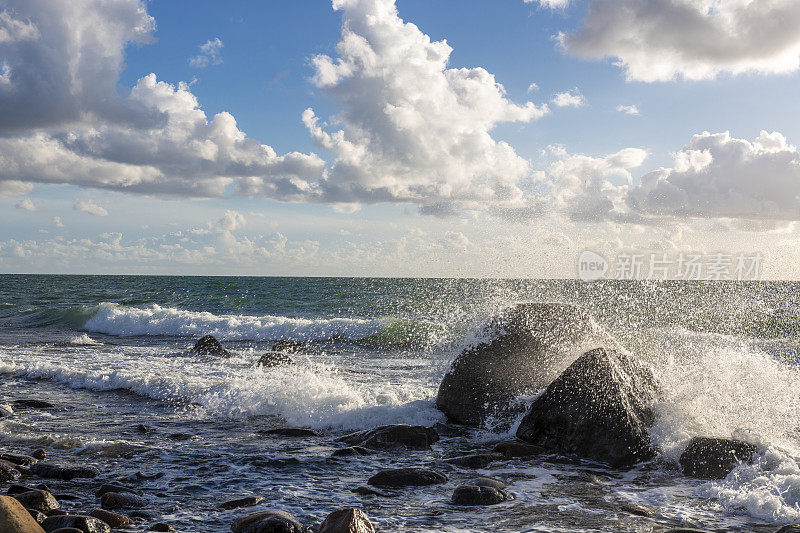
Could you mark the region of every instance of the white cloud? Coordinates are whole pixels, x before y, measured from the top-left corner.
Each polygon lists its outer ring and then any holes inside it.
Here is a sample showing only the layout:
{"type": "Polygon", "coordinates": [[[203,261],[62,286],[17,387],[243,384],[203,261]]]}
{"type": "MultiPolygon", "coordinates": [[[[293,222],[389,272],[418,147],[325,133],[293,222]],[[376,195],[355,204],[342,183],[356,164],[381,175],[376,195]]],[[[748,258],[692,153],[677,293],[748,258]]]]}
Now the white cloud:
{"type": "Polygon", "coordinates": [[[537,3],[544,7],[555,9],[561,9],[566,8],[569,4],[571,0],[524,0],[525,3],[537,3]]]}
{"type": "Polygon", "coordinates": [[[533,82],[528,86],[527,93],[529,93],[534,92],[539,90],[539,87],[537,83],[533,82]]]}
{"type": "MultiPolygon", "coordinates": [[[[0,85],[0,177],[0,194],[26,194],[21,182],[66,183],[142,193],[186,197],[224,196],[235,181],[258,176],[268,195],[287,201],[305,193],[311,183],[320,178],[324,163],[315,155],[292,153],[280,156],[271,148],[246,137],[228,112],[208,118],[186,84],[173,85],[158,81],[154,73],[140,79],[128,95],[116,92],[125,46],[130,42],[149,42],[154,24],[142,0],[88,0],[75,4],[64,2],[32,2],[25,0],[5,0],[11,14],[37,30],[35,38],[23,38],[14,29],[15,43],[0,42],[0,55],[9,65],[8,85],[0,85]]],[[[0,19],[2,27],[7,28],[6,17],[0,19]]]]}
{"type": "Polygon", "coordinates": [[[737,74],[753,72],[766,74],[792,72],[800,69],[800,2],[794,0],[602,0],[590,0],[583,26],[576,33],[558,35],[561,45],[568,53],[587,58],[614,58],[615,64],[624,69],[628,79],[648,82],[672,80],[679,77],[692,80],[711,79],[722,73],[737,74]]]}
{"type": "Polygon", "coordinates": [[[97,204],[91,200],[76,200],[73,206],[73,210],[85,212],[90,214],[96,216],[104,217],[108,215],[108,211],[103,207],[97,204]]]}
{"type": "Polygon", "coordinates": [[[552,104],[558,107],[584,107],[587,103],[586,99],[577,88],[572,90],[555,94],[551,100],[552,104]]]}
{"type": "Polygon", "coordinates": [[[62,219],[58,216],[53,216],[52,221],[53,225],[58,228],[63,228],[64,226],[62,219]]]}
{"type": "MultiPolygon", "coordinates": [[[[5,180],[0,179],[0,197],[21,196],[30,193],[34,188],[33,184],[16,180],[5,180]]],[[[0,156],[0,162],[2,159],[0,156]]]]}
{"type": "MultiPolygon", "coordinates": [[[[498,124],[506,122],[528,122],[548,113],[547,105],[537,106],[530,102],[520,105],[508,101],[503,86],[484,68],[447,68],[452,48],[445,41],[433,41],[416,26],[400,19],[393,0],[334,0],[333,7],[343,12],[342,37],[337,47],[338,57],[318,56],[313,59],[315,84],[339,105],[339,113],[326,125],[309,108],[302,117],[315,141],[336,158],[326,169],[326,178],[317,190],[309,189],[306,196],[344,203],[413,202],[428,205],[440,202],[456,205],[460,208],[482,208],[486,203],[511,206],[526,205],[527,201],[518,183],[530,174],[529,163],[505,143],[492,138],[491,131],[498,124]]],[[[260,192],[263,188],[258,180],[252,180],[244,192],[260,192]]]]}
{"type": "Polygon", "coordinates": [[[223,42],[218,38],[214,38],[199,46],[200,53],[197,55],[190,58],[189,61],[190,66],[197,68],[204,68],[210,65],[218,65],[222,63],[222,59],[220,56],[221,50],[224,46],[223,42]]]}
{"type": "Polygon", "coordinates": [[[641,115],[637,105],[621,105],[623,104],[617,106],[616,110],[621,113],[636,116],[641,115]]]}
{"type": "Polygon", "coordinates": [[[30,198],[24,198],[14,206],[18,209],[34,212],[32,211],[36,211],[36,206],[30,198]]]}
{"type": "Polygon", "coordinates": [[[628,203],[635,212],[658,217],[680,217],[727,218],[762,220],[800,220],[800,152],[779,132],[763,132],[753,141],[732,137],[729,132],[714,134],[705,132],[694,136],[689,144],[677,154],[672,168],[662,168],[643,176],[640,185],[630,192],[628,203]]]}
{"type": "Polygon", "coordinates": [[[217,223],[217,226],[223,231],[233,231],[247,223],[245,218],[240,212],[228,210],[217,223]]]}
{"type": "Polygon", "coordinates": [[[626,148],[616,153],[603,157],[592,157],[584,155],[571,155],[562,150],[555,152],[561,157],[548,168],[547,173],[552,186],[555,209],[574,220],[596,221],[615,217],[626,210],[625,198],[632,180],[631,169],[640,167],[647,157],[647,152],[637,148],[626,148]]]}

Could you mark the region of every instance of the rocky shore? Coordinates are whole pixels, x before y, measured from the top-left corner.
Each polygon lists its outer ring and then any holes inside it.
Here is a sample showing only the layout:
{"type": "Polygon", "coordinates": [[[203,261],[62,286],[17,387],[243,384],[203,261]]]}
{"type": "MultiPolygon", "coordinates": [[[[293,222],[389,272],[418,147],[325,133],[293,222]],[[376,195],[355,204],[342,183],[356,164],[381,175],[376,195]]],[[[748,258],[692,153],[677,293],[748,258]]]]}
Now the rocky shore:
{"type": "MultiPolygon", "coordinates": [[[[399,498],[427,487],[440,492],[439,497],[447,500],[453,510],[498,506],[525,495],[517,493],[506,479],[485,475],[490,466],[502,463],[506,471],[537,462],[563,462],[578,466],[586,484],[601,482],[605,472],[621,472],[651,464],[661,466],[658,450],[650,441],[649,431],[653,423],[652,405],[660,395],[660,384],[646,363],[625,350],[584,311],[567,305],[527,304],[512,308],[491,322],[484,342],[468,348],[455,359],[439,390],[437,405],[449,422],[432,426],[394,424],[343,435],[298,427],[271,427],[258,432],[268,438],[313,441],[332,450],[326,459],[331,467],[364,457],[374,457],[386,468],[363,473],[363,479],[352,482],[352,493],[371,498],[399,498]],[[521,417],[514,441],[486,442],[483,449],[450,448],[450,436],[469,431],[497,413],[521,417]],[[396,457],[437,449],[440,459],[415,466],[394,466],[396,457]],[[516,401],[521,394],[541,391],[529,406],[520,406],[516,401]]],[[[162,472],[120,473],[112,459],[94,465],[63,462],[61,449],[0,447],[0,482],[6,495],[0,497],[0,533],[106,533],[117,529],[135,531],[177,531],[154,507],[170,496],[155,486],[162,472]]],[[[308,532],[331,533],[369,533],[377,528],[364,508],[353,507],[325,510],[327,517],[316,523],[304,523],[287,510],[268,508],[264,494],[238,494],[220,497],[214,509],[202,510],[209,513],[237,512],[228,529],[234,533],[308,532]]],[[[691,440],[673,474],[707,480],[725,478],[739,463],[751,461],[759,447],[724,435],[697,435],[691,440]]],[[[702,531],[660,514],[658,509],[619,503],[610,510],[651,520],[648,531],[702,531]]],[[[257,363],[273,372],[294,363],[292,357],[304,347],[280,342],[257,363]]],[[[53,404],[32,398],[6,398],[0,409],[0,417],[12,419],[21,411],[54,409],[53,404]]],[[[232,355],[218,340],[209,336],[201,338],[192,350],[198,355],[227,358],[232,355]]],[[[769,529],[786,533],[800,532],[800,525],[769,529]]],[[[475,524],[475,530],[486,530],[487,525],[475,524]]],[[[290,465],[292,456],[280,460],[290,465]]]]}

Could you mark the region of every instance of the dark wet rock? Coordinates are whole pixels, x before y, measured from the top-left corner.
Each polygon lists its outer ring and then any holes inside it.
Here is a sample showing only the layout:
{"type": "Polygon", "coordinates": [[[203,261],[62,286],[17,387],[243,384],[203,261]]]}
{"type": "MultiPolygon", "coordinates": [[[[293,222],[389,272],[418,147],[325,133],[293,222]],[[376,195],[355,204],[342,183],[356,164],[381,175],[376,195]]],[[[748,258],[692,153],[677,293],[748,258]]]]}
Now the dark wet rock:
{"type": "Polygon", "coordinates": [[[17,480],[21,477],[21,473],[17,467],[11,463],[0,461],[0,482],[12,482],[17,480]]]}
{"type": "Polygon", "coordinates": [[[373,487],[365,486],[359,486],[350,490],[355,493],[364,496],[376,496],[387,497],[391,496],[391,494],[373,487]]]}
{"type": "Polygon", "coordinates": [[[469,484],[484,487],[489,487],[494,488],[499,490],[507,488],[509,484],[504,481],[498,479],[486,477],[479,477],[474,481],[469,484]]]}
{"type": "Polygon", "coordinates": [[[25,466],[29,466],[37,462],[37,459],[31,456],[9,453],[0,453],[0,459],[17,465],[25,466]]]}
{"type": "Polygon", "coordinates": [[[294,516],[286,512],[278,510],[270,509],[256,512],[245,515],[235,519],[231,526],[232,533],[305,533],[309,530],[303,526],[294,516]]]}
{"type": "Polygon", "coordinates": [[[162,523],[157,523],[148,528],[148,531],[160,532],[164,532],[168,533],[176,531],[174,527],[169,524],[161,522],[162,523]]]}
{"type": "Polygon", "coordinates": [[[119,479],[119,481],[126,483],[139,483],[143,481],[149,481],[159,479],[165,476],[164,472],[159,472],[152,474],[146,474],[139,471],[119,479]]]}
{"type": "Polygon", "coordinates": [[[7,496],[0,496],[0,523],[3,533],[43,533],[42,528],[31,515],[18,501],[11,497],[7,496]]]}
{"type": "Polygon", "coordinates": [[[349,508],[335,511],[329,514],[323,522],[317,533],[374,533],[374,528],[367,514],[362,510],[355,508],[349,508]]]}
{"type": "Polygon", "coordinates": [[[68,512],[62,509],[53,509],[46,512],[45,511],[46,516],[58,516],[70,514],[68,512]]]}
{"type": "Polygon", "coordinates": [[[56,407],[49,402],[41,400],[33,399],[20,399],[13,402],[13,406],[17,409],[52,409],[56,407]]]}
{"type": "Polygon", "coordinates": [[[47,512],[60,507],[60,506],[57,500],[50,492],[42,490],[32,490],[14,495],[14,498],[18,500],[24,507],[37,510],[41,512],[47,512]]]}
{"type": "Polygon", "coordinates": [[[375,451],[359,446],[349,446],[351,447],[341,448],[336,450],[332,452],[331,457],[356,457],[372,455],[376,452],[375,451]]]}
{"type": "Polygon", "coordinates": [[[257,365],[262,367],[269,368],[284,366],[290,366],[295,364],[294,360],[283,352],[277,351],[271,351],[262,355],[257,362],[257,365]]]}
{"type": "Polygon", "coordinates": [[[303,437],[320,437],[321,435],[315,431],[307,428],[289,427],[282,428],[277,428],[259,431],[260,434],[281,436],[298,438],[303,437]]]}
{"type": "Polygon", "coordinates": [[[494,505],[512,498],[509,492],[502,489],[491,487],[476,485],[464,485],[455,488],[452,498],[452,504],[462,506],[477,506],[494,505]]]}
{"type": "Polygon", "coordinates": [[[489,340],[463,351],[455,360],[439,387],[436,405],[451,421],[470,426],[478,426],[489,416],[509,416],[524,409],[515,403],[519,397],[545,388],[585,350],[601,346],[615,346],[613,339],[601,330],[588,311],[572,305],[543,303],[518,304],[492,319],[483,332],[483,337],[489,340]]]}
{"type": "Polygon", "coordinates": [[[44,520],[48,517],[44,513],[35,509],[30,509],[28,508],[27,510],[36,521],[36,522],[40,524],[44,522],[44,520]]]}
{"type": "Polygon", "coordinates": [[[775,531],[775,533],[800,533],[800,524],[796,525],[786,525],[775,531]]]}
{"type": "Polygon", "coordinates": [[[11,496],[18,494],[35,490],[47,490],[45,489],[37,488],[33,488],[22,485],[16,484],[11,484],[8,488],[6,493],[11,496]]]}
{"type": "Polygon", "coordinates": [[[196,435],[182,432],[177,432],[168,435],[168,438],[175,441],[188,441],[194,439],[196,435]]]}
{"type": "Polygon", "coordinates": [[[198,340],[192,349],[192,352],[201,355],[211,355],[225,357],[230,357],[231,355],[229,351],[225,349],[219,341],[214,337],[210,335],[207,335],[198,340]]]}
{"type": "Polygon", "coordinates": [[[102,497],[104,494],[113,492],[114,493],[128,493],[135,494],[139,495],[139,492],[134,489],[122,485],[116,484],[104,484],[96,491],[95,495],[98,497],[102,497]]]}
{"type": "Polygon", "coordinates": [[[650,442],[649,429],[654,421],[651,406],[657,396],[657,385],[651,370],[622,352],[600,348],[586,353],[569,366],[534,402],[518,428],[517,437],[521,440],[553,450],[561,454],[596,460],[617,467],[626,467],[656,456],[650,442]]]}
{"type": "Polygon", "coordinates": [[[546,453],[545,448],[520,441],[506,441],[497,444],[492,451],[495,453],[499,453],[508,458],[520,458],[536,456],[546,453]]]}
{"type": "Polygon", "coordinates": [[[108,524],[113,529],[129,527],[135,525],[135,522],[129,517],[106,510],[102,509],[95,509],[88,515],[98,519],[108,524]]]}
{"type": "Polygon", "coordinates": [[[383,470],[374,475],[368,480],[368,484],[379,487],[424,486],[445,483],[448,479],[443,473],[429,468],[411,467],[409,468],[402,468],[383,470]]]}
{"type": "Polygon", "coordinates": [[[680,457],[679,461],[686,476],[704,479],[721,479],[727,476],[739,462],[749,462],[757,449],[755,445],[745,442],[731,439],[700,437],[695,437],[680,457]]]}
{"type": "Polygon", "coordinates": [[[60,528],[73,528],[85,533],[111,533],[111,527],[106,523],[94,517],[78,515],[63,515],[59,516],[50,516],[43,522],[42,526],[45,531],[49,533],[60,528]]]}
{"type": "Polygon", "coordinates": [[[143,424],[137,424],[134,429],[139,433],[144,434],[146,434],[151,433],[155,431],[154,429],[147,426],[143,424]]]}
{"type": "Polygon", "coordinates": [[[626,502],[620,502],[616,504],[619,511],[632,515],[648,518],[654,518],[659,513],[653,508],[638,504],[634,504],[626,502]]]}
{"type": "Polygon", "coordinates": [[[218,508],[222,510],[229,510],[247,507],[251,507],[256,505],[263,501],[265,497],[257,496],[251,496],[228,501],[227,501],[219,505],[218,508]]]}
{"type": "Polygon", "coordinates": [[[271,351],[276,352],[293,353],[297,353],[301,352],[308,347],[308,343],[288,340],[279,340],[273,344],[271,351]]]}
{"type": "Polygon", "coordinates": [[[44,478],[66,480],[71,480],[77,478],[94,478],[99,474],[98,470],[92,467],[82,466],[66,466],[47,463],[36,463],[30,467],[31,474],[44,478]]]}
{"type": "Polygon", "coordinates": [[[450,458],[444,460],[446,463],[467,468],[471,468],[475,469],[484,468],[493,462],[499,460],[504,459],[504,455],[500,453],[485,453],[481,454],[474,454],[450,458]]]}
{"type": "Polygon", "coordinates": [[[45,459],[46,455],[46,451],[44,449],[40,448],[31,453],[31,457],[33,457],[38,460],[41,460],[45,459]]]}
{"type": "Polygon", "coordinates": [[[123,493],[107,492],[101,496],[101,507],[106,510],[127,509],[140,509],[147,506],[147,501],[143,498],[135,494],[129,493],[123,493]]]}
{"type": "Polygon", "coordinates": [[[413,450],[428,450],[432,444],[439,440],[439,436],[435,429],[422,426],[400,424],[383,426],[370,430],[362,431],[343,436],[337,440],[350,445],[356,445],[367,448],[376,449],[387,449],[401,447],[413,450]]]}

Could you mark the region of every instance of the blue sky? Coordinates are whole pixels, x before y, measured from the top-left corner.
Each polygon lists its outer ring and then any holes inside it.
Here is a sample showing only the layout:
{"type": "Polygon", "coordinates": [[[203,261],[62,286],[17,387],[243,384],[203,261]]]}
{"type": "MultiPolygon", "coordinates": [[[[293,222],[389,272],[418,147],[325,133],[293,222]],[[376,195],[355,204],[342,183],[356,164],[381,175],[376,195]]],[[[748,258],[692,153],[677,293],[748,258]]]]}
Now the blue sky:
{"type": "Polygon", "coordinates": [[[573,277],[578,253],[589,248],[610,257],[625,251],[758,251],[768,255],[766,277],[793,277],[800,201],[798,72],[800,33],[790,23],[800,10],[789,0],[764,5],[750,0],[621,0],[627,11],[607,0],[544,1],[338,0],[331,2],[83,1],[54,10],[39,2],[0,0],[0,112],[6,111],[0,149],[0,272],[50,272],[573,277]],[[369,47],[341,48],[348,36],[369,47]],[[571,105],[557,106],[558,93],[569,93],[571,105]],[[777,18],[788,23],[772,32],[765,25],[777,18]],[[448,59],[438,41],[451,46],[448,59]]]}

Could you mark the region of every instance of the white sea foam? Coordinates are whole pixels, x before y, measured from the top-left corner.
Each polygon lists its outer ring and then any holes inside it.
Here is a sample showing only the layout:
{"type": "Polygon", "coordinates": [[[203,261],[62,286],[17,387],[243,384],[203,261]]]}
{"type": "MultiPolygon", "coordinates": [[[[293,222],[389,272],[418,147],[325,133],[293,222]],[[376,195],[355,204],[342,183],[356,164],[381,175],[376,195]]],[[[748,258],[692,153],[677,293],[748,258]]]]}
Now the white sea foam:
{"type": "Polygon", "coordinates": [[[75,335],[69,339],[68,344],[75,346],[93,346],[102,345],[103,343],[91,338],[88,334],[82,333],[84,334],[75,335]]]}
{"type": "Polygon", "coordinates": [[[360,339],[382,331],[381,321],[375,320],[342,318],[316,319],[293,318],[280,316],[217,315],[207,312],[196,312],[155,305],[144,307],[130,307],[104,302],[99,305],[96,314],[83,324],[83,330],[122,337],[135,336],[193,336],[211,334],[223,340],[266,340],[285,339],[302,341],[327,339],[335,335],[341,335],[353,339],[360,339]]]}

